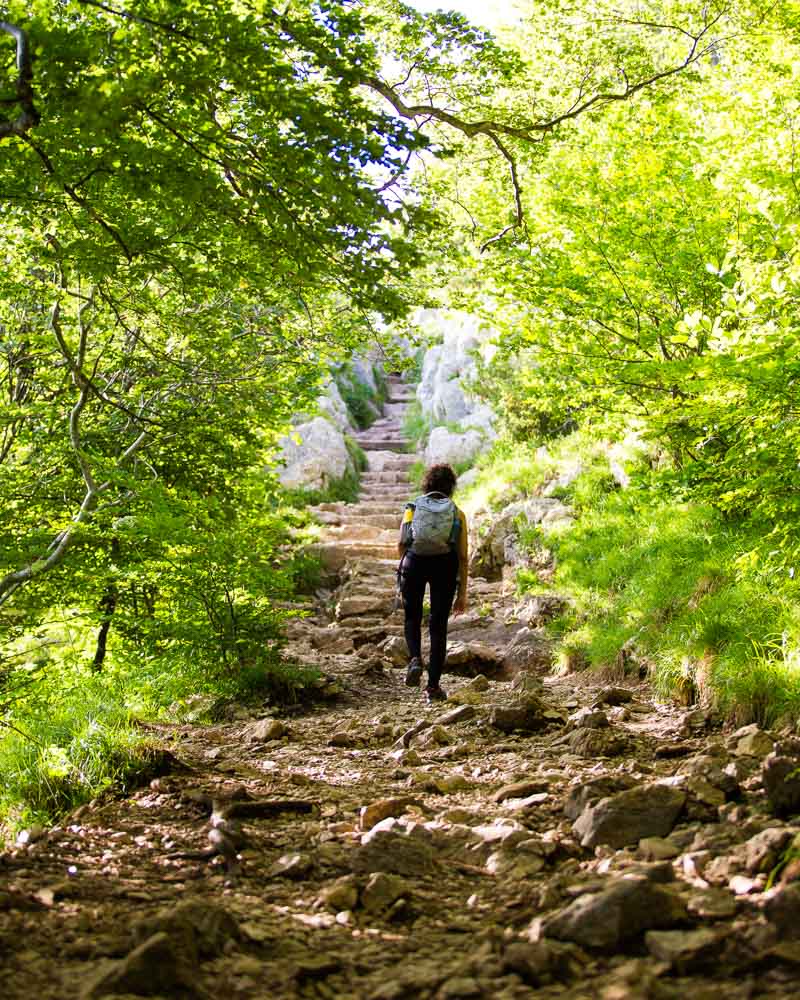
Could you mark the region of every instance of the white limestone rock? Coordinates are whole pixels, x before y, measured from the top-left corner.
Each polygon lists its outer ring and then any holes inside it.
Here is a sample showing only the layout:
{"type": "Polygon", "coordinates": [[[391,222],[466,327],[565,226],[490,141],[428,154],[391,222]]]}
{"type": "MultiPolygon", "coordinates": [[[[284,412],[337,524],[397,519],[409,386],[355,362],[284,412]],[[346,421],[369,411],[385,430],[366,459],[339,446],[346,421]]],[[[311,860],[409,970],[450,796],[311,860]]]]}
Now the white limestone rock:
{"type": "Polygon", "coordinates": [[[346,446],[344,434],[325,417],[317,417],[297,426],[291,433],[280,440],[280,460],[283,466],[279,473],[280,483],[287,488],[323,489],[333,481],[342,478],[347,471],[352,471],[352,462],[346,446]]]}
{"type": "Polygon", "coordinates": [[[466,420],[474,413],[479,413],[476,423],[487,435],[491,435],[494,416],[489,407],[473,398],[465,387],[466,381],[476,373],[476,353],[487,361],[496,348],[489,342],[495,333],[476,317],[463,312],[433,309],[420,311],[416,318],[417,325],[430,335],[442,338],[442,343],[429,349],[424,359],[420,383],[417,390],[417,398],[425,415],[439,422],[458,422],[467,427],[466,420]]]}
{"type": "Polygon", "coordinates": [[[325,384],[323,393],[318,398],[317,403],[322,415],[328,418],[337,428],[346,433],[350,434],[355,433],[347,406],[342,397],[336,383],[332,378],[325,384]]]}
{"type": "Polygon", "coordinates": [[[452,465],[472,461],[484,447],[484,436],[478,431],[473,429],[462,433],[453,432],[440,425],[432,430],[424,455],[426,464],[447,463],[452,465]]]}

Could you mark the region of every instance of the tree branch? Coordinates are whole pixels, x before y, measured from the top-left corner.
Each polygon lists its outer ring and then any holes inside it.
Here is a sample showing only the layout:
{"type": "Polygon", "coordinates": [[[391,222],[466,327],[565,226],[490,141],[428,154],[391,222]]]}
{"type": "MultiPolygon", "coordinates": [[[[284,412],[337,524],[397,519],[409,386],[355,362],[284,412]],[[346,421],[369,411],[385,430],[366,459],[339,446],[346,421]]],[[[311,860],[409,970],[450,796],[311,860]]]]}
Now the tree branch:
{"type": "Polygon", "coordinates": [[[504,143],[493,132],[488,136],[506,160],[509,165],[515,200],[515,221],[506,227],[499,233],[487,240],[480,248],[480,252],[484,252],[489,246],[499,241],[510,231],[524,226],[524,213],[521,188],[519,181],[516,162],[513,155],[504,143]]]}
{"type": "Polygon", "coordinates": [[[31,55],[27,33],[18,27],[8,22],[0,20],[0,31],[12,36],[16,42],[16,64],[18,73],[16,83],[16,101],[21,107],[20,114],[14,119],[0,120],[0,140],[10,136],[21,137],[40,122],[40,114],[35,106],[32,84],[33,75],[31,55]]]}

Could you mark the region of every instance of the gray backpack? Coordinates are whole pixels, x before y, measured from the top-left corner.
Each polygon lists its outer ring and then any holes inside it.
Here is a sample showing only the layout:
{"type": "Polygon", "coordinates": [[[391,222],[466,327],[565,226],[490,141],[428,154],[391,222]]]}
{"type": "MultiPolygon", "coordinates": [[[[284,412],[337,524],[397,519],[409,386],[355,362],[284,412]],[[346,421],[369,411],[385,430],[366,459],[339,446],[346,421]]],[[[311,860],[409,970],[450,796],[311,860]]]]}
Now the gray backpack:
{"type": "Polygon", "coordinates": [[[419,497],[413,502],[414,510],[411,526],[411,550],[414,554],[422,556],[439,555],[454,551],[460,527],[460,520],[454,502],[441,494],[431,493],[419,497]]]}

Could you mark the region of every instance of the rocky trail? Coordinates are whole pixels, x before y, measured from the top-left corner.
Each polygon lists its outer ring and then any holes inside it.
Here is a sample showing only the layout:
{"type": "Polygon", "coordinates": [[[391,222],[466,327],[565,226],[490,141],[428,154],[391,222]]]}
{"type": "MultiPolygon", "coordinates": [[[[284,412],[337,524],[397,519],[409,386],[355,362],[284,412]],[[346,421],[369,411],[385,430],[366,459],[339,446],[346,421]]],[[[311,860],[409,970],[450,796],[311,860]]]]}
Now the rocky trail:
{"type": "Polygon", "coordinates": [[[308,617],[292,624],[292,656],[325,672],[319,702],[309,710],[257,718],[238,710],[224,723],[153,728],[167,748],[161,775],[123,801],[110,798],[79,808],[57,829],[36,832],[1,857],[0,942],[3,993],[9,1000],[87,997],[338,998],[342,1000],[584,998],[728,998],[796,996],[800,962],[800,887],[792,864],[768,887],[768,875],[799,829],[789,818],[800,809],[800,744],[789,736],[756,729],[723,732],[708,713],[656,702],[649,687],[549,672],[553,653],[540,626],[554,603],[539,597],[520,604],[502,581],[471,580],[469,613],[452,621],[446,703],[430,707],[404,684],[402,622],[393,604],[398,514],[410,491],[400,418],[412,390],[393,378],[385,416],[359,437],[370,461],[358,504],[322,504],[320,554],[332,582],[308,617]]]}

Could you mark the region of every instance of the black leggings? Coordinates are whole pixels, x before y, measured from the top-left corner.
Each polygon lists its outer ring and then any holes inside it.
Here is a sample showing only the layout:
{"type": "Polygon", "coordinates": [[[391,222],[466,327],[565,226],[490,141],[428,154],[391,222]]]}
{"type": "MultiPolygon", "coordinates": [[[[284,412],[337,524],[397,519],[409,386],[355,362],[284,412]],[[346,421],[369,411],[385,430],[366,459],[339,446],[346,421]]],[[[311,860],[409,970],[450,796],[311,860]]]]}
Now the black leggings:
{"type": "Polygon", "coordinates": [[[421,634],[424,596],[426,585],[430,585],[430,654],[428,668],[428,687],[438,687],[442,670],[445,664],[448,620],[457,588],[458,574],[458,556],[455,552],[433,556],[417,556],[410,552],[403,559],[400,581],[405,613],[405,636],[410,656],[421,658],[421,634]]]}

